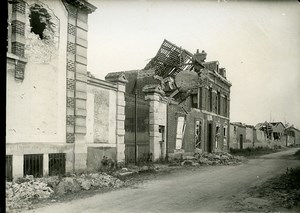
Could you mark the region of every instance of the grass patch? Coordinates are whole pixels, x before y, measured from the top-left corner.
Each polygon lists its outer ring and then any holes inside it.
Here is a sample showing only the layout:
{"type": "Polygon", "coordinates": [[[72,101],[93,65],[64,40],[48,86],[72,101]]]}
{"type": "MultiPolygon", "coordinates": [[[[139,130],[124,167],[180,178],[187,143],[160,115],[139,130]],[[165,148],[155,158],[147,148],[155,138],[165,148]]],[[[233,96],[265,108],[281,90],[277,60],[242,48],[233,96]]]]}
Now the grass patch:
{"type": "Polygon", "coordinates": [[[275,146],[274,148],[264,147],[249,147],[245,149],[236,149],[230,148],[230,154],[234,155],[247,156],[258,156],[262,155],[276,152],[280,150],[282,148],[279,146],[275,146]]]}
{"type": "Polygon", "coordinates": [[[297,157],[297,159],[300,159],[300,149],[293,155],[297,157]]]}
{"type": "Polygon", "coordinates": [[[267,181],[260,186],[254,187],[250,190],[250,194],[251,194],[255,197],[261,198],[265,198],[271,201],[276,206],[281,206],[289,209],[299,204],[300,198],[300,167],[292,169],[287,169],[286,173],[272,178],[267,181]]]}

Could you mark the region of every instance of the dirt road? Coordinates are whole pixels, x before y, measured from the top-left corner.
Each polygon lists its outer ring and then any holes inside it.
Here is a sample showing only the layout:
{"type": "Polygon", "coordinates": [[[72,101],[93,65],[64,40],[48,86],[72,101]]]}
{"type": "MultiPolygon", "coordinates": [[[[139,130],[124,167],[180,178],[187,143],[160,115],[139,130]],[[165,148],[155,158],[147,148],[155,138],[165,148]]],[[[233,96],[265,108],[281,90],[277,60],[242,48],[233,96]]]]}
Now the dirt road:
{"type": "Polygon", "coordinates": [[[70,202],[55,204],[27,212],[62,212],[66,213],[83,212],[179,212],[203,212],[230,211],[227,204],[231,202],[233,198],[241,196],[249,188],[261,183],[267,179],[278,174],[285,172],[287,167],[292,168],[300,165],[300,161],[293,158],[292,154],[300,148],[289,150],[262,156],[262,157],[250,160],[244,164],[236,166],[224,166],[200,167],[196,169],[184,170],[180,170],[172,173],[133,187],[96,195],[92,197],[82,199],[74,200],[70,202]]]}

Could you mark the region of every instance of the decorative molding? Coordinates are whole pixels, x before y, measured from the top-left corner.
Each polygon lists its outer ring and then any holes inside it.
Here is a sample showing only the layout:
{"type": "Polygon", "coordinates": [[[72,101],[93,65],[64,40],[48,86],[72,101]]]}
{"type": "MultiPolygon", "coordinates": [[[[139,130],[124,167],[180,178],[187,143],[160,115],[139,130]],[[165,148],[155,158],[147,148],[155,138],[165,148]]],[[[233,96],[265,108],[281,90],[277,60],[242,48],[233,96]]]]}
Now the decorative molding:
{"type": "Polygon", "coordinates": [[[66,2],[76,7],[86,11],[89,13],[95,12],[94,11],[98,8],[96,7],[90,3],[84,0],[66,0],[66,2]]]}

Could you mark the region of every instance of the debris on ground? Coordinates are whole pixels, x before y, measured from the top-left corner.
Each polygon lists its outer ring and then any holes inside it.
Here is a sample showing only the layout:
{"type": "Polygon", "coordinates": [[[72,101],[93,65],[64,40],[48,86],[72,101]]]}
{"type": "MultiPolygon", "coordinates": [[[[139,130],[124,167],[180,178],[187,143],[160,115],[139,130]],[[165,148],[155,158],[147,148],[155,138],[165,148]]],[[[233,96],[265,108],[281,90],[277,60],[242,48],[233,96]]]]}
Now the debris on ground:
{"type": "Polygon", "coordinates": [[[64,194],[77,192],[81,190],[89,190],[94,187],[95,188],[104,188],[108,187],[113,188],[117,188],[123,186],[124,182],[115,177],[112,176],[105,173],[91,173],[89,174],[73,175],[69,177],[62,177],[54,176],[39,178],[33,178],[33,176],[27,176],[23,178],[20,178],[13,182],[6,182],[6,211],[8,212],[13,210],[22,209],[31,209],[33,200],[49,198],[53,196],[60,196],[64,194]]]}
{"type": "Polygon", "coordinates": [[[240,156],[234,156],[228,153],[224,152],[217,152],[215,153],[196,153],[192,156],[187,156],[183,157],[180,159],[175,159],[171,161],[169,166],[176,166],[180,165],[183,166],[187,165],[191,166],[208,165],[232,165],[237,164],[245,160],[245,158],[240,156]]]}
{"type": "Polygon", "coordinates": [[[21,183],[13,182],[6,182],[6,211],[13,209],[21,209],[25,208],[30,209],[31,207],[31,203],[32,199],[42,199],[49,198],[54,192],[52,188],[46,185],[48,184],[41,181],[26,177],[26,178],[22,179],[21,183]],[[27,179],[29,181],[24,181],[27,179]]]}

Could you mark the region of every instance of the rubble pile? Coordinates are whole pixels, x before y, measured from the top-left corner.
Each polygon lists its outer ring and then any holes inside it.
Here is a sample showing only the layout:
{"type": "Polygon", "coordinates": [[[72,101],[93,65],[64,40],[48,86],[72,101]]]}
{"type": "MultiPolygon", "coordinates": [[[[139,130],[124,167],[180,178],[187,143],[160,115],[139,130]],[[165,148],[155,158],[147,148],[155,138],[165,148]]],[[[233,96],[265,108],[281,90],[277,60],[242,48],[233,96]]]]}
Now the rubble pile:
{"type": "Polygon", "coordinates": [[[216,153],[195,153],[194,156],[186,156],[181,163],[181,165],[190,165],[194,166],[201,165],[231,165],[239,163],[245,159],[244,157],[238,156],[232,156],[231,154],[224,152],[218,152],[216,153]]]}
{"type": "Polygon", "coordinates": [[[48,185],[52,187],[56,194],[60,195],[68,193],[72,193],[77,192],[81,190],[89,190],[93,187],[98,187],[102,188],[106,187],[117,188],[123,186],[123,182],[117,178],[116,178],[105,173],[88,173],[90,174],[73,175],[69,177],[61,178],[63,179],[58,180],[58,177],[52,177],[44,178],[48,185]]]}
{"type": "Polygon", "coordinates": [[[69,177],[61,177],[55,176],[39,178],[33,178],[33,176],[27,176],[24,178],[20,178],[13,182],[6,182],[6,210],[9,211],[13,209],[30,209],[32,205],[32,199],[45,199],[50,197],[53,195],[57,195],[59,196],[64,194],[77,192],[81,190],[89,190],[93,187],[102,188],[106,187],[117,188],[123,186],[124,182],[116,178],[105,173],[89,173],[91,174],[72,175],[69,177]]]}
{"type": "Polygon", "coordinates": [[[54,192],[52,188],[47,185],[47,183],[42,182],[38,180],[33,180],[35,179],[31,176],[26,176],[26,177],[21,180],[22,181],[12,182],[6,182],[6,210],[15,209],[30,208],[32,199],[40,199],[49,198],[54,192]]]}

